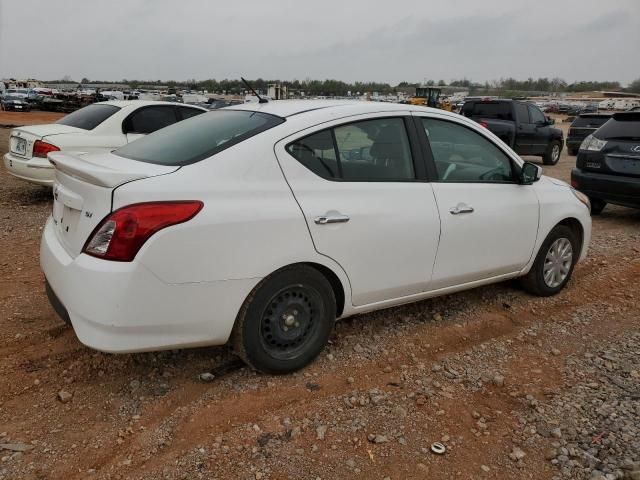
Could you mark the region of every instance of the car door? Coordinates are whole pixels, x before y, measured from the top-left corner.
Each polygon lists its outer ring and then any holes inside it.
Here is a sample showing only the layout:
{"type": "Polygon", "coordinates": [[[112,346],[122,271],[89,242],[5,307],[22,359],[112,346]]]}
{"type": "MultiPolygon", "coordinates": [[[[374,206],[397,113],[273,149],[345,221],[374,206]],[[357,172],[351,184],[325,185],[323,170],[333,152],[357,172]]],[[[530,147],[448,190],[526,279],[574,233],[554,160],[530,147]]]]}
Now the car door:
{"type": "Polygon", "coordinates": [[[415,294],[427,291],[431,277],[440,233],[439,216],[431,186],[426,180],[426,173],[414,126],[410,116],[362,116],[346,123],[340,121],[305,131],[276,144],[276,153],[290,187],[303,213],[317,251],[337,262],[345,271],[351,285],[353,305],[359,306],[415,294]]]}
{"type": "Polygon", "coordinates": [[[540,155],[545,153],[550,139],[550,129],[545,116],[538,108],[532,105],[528,105],[529,115],[534,128],[532,138],[532,154],[540,155]]]}
{"type": "Polygon", "coordinates": [[[519,102],[513,102],[516,130],[515,135],[514,150],[521,155],[528,155],[534,153],[534,148],[533,146],[536,126],[531,123],[527,105],[519,102]]]}
{"type": "Polygon", "coordinates": [[[175,123],[179,120],[178,119],[175,106],[170,105],[160,105],[156,106],[145,106],[136,110],[127,117],[123,122],[123,131],[127,137],[127,142],[129,143],[143,136],[175,123]]]}
{"type": "Polygon", "coordinates": [[[518,166],[506,153],[477,127],[450,119],[419,116],[420,132],[432,157],[434,182],[432,184],[441,219],[441,236],[431,284],[433,289],[458,285],[513,273],[521,270],[531,258],[538,230],[539,208],[538,199],[532,186],[518,184],[518,166]]]}

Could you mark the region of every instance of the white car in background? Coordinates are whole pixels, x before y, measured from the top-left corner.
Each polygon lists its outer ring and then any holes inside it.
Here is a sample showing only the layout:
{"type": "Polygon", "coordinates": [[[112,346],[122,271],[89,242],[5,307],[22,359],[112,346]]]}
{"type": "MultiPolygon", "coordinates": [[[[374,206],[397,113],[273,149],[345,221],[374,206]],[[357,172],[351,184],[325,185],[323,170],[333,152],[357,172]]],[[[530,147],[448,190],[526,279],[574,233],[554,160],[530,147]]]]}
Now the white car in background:
{"type": "Polygon", "coordinates": [[[78,110],[64,117],[54,124],[48,124],[19,127],[12,130],[9,141],[9,152],[4,155],[4,163],[8,172],[18,178],[37,184],[51,186],[54,181],[54,169],[47,159],[47,153],[58,151],[91,152],[115,149],[147,134],[190,117],[206,112],[204,108],[169,102],[137,101],[107,101],[93,104],[78,110]]]}
{"type": "Polygon", "coordinates": [[[49,153],[56,170],[53,211],[45,227],[41,244],[41,264],[50,301],[60,316],[72,324],[81,343],[106,352],[133,352],[231,343],[238,355],[254,368],[279,374],[299,369],[314,359],[326,344],[336,319],[518,277],[529,292],[543,296],[556,294],[567,284],[577,261],[586,255],[591,233],[589,199],[563,182],[542,176],[540,167],[522,160],[491,132],[464,116],[417,106],[370,102],[282,101],[264,104],[252,103],[211,111],[162,130],[111,152],[81,155],[49,153]]]}

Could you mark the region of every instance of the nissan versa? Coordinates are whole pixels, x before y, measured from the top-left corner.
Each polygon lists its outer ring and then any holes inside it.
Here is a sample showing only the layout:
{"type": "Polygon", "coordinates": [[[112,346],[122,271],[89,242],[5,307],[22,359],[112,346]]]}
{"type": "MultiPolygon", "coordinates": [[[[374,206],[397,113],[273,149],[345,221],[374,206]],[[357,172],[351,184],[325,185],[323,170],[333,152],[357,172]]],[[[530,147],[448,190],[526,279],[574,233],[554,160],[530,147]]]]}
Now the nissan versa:
{"type": "Polygon", "coordinates": [[[491,132],[463,116],[423,107],[366,102],[282,101],[263,104],[247,104],[202,114],[156,132],[111,152],[87,154],[49,153],[55,172],[53,212],[45,227],[41,245],[41,260],[50,300],[58,313],[73,325],[79,340],[93,348],[108,352],[133,352],[231,343],[237,354],[255,369],[273,373],[291,372],[311,362],[326,344],[336,319],[521,276],[524,288],[535,295],[553,295],[565,287],[578,260],[585,257],[591,234],[590,200],[563,182],[542,176],[540,167],[523,161],[491,132]]]}

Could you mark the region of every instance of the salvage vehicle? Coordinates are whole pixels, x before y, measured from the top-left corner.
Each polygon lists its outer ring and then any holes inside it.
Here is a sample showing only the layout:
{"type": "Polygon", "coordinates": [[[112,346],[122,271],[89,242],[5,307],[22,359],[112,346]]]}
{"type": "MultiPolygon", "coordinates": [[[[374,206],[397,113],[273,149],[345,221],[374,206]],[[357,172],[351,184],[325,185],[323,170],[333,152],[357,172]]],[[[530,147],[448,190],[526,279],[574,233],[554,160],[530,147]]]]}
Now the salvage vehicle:
{"type": "Polygon", "coordinates": [[[2,110],[7,111],[31,111],[31,104],[24,96],[8,93],[0,98],[0,106],[2,110]]]}
{"type": "Polygon", "coordinates": [[[494,133],[517,153],[521,155],[532,155],[541,156],[545,165],[555,165],[559,161],[563,143],[563,131],[552,127],[554,121],[544,115],[536,105],[518,101],[497,99],[499,100],[465,102],[461,112],[465,116],[474,120],[494,133]]]}
{"type": "Polygon", "coordinates": [[[608,121],[592,134],[586,137],[580,147],[577,158],[576,165],[571,174],[571,185],[586,194],[590,199],[594,216],[601,213],[605,206],[609,203],[635,208],[640,208],[640,112],[623,112],[614,114],[608,121]]]}
{"type": "Polygon", "coordinates": [[[611,114],[583,113],[576,117],[570,126],[566,142],[568,153],[575,156],[577,153],[581,144],[586,137],[594,132],[611,118],[611,114]]]}
{"type": "Polygon", "coordinates": [[[592,230],[588,199],[563,182],[542,176],[541,167],[524,161],[492,133],[466,117],[427,107],[374,102],[286,100],[268,103],[252,103],[210,111],[161,130],[111,152],[84,154],[53,152],[48,155],[56,170],[53,211],[43,231],[40,254],[49,299],[60,316],[72,325],[81,343],[105,352],[136,352],[231,343],[236,353],[253,368],[270,373],[286,373],[303,367],[317,356],[329,339],[334,320],[518,277],[528,292],[543,296],[556,294],[567,285],[577,261],[585,257],[592,230]]]}
{"type": "Polygon", "coordinates": [[[90,152],[114,149],[159,129],[207,111],[201,107],[177,105],[173,103],[134,101],[109,101],[89,105],[66,116],[53,124],[26,126],[13,129],[10,134],[9,152],[4,155],[4,162],[7,172],[20,179],[36,184],[50,186],[54,184],[54,169],[46,157],[49,152],[69,150],[73,151],[90,152]]]}

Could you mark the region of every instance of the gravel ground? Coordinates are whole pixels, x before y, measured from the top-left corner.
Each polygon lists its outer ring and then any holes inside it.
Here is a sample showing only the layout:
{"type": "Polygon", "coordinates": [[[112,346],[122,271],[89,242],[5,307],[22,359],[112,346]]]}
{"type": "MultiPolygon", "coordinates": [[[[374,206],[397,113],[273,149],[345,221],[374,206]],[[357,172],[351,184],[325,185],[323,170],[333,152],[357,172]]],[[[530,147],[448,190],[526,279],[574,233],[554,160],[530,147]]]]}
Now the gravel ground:
{"type": "MultiPolygon", "coordinates": [[[[640,479],[640,306],[637,301],[640,276],[640,211],[609,206],[595,221],[589,258],[578,266],[567,289],[555,297],[542,299],[524,294],[515,283],[498,284],[338,322],[330,344],[318,360],[298,374],[277,377],[257,374],[239,366],[225,347],[116,356],[99,353],[84,347],[48,306],[38,265],[38,245],[41,228],[50,210],[50,191],[15,180],[0,170],[0,480],[85,479],[331,479],[335,478],[400,479],[447,478],[476,479],[640,479]],[[447,451],[441,456],[430,451],[432,442],[443,442],[447,451]],[[198,378],[204,372],[215,374],[205,382],[198,378]]],[[[546,174],[567,180],[575,158],[564,155],[556,167],[545,167],[546,174]]],[[[9,131],[0,129],[0,153],[5,149],[9,131]]]]}

